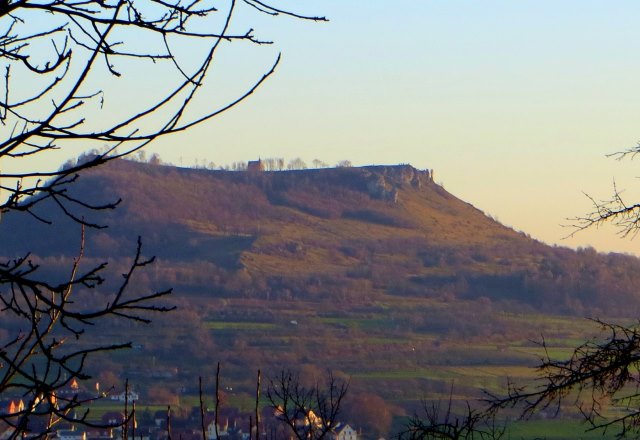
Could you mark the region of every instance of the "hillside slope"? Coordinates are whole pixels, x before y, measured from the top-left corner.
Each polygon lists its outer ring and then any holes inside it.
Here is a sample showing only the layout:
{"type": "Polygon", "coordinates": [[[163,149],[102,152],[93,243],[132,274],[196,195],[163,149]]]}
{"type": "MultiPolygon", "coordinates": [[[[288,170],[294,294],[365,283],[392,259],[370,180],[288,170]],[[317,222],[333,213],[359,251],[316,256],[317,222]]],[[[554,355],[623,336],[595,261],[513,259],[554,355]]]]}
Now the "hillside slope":
{"type": "MultiPolygon", "coordinates": [[[[419,171],[408,165],[254,173],[184,169],[118,161],[81,178],[71,192],[95,203],[124,200],[116,211],[76,213],[110,228],[88,232],[90,256],[105,259],[129,255],[136,236],[142,235],[147,254],[156,255],[166,272],[154,281],[167,282],[190,291],[223,290],[225,295],[281,295],[283,290],[302,290],[295,295],[311,295],[308,283],[359,283],[359,290],[378,291],[393,295],[440,296],[514,301],[546,311],[583,314],[587,311],[636,315],[640,310],[636,287],[640,279],[638,259],[620,255],[599,255],[590,250],[577,252],[564,248],[550,247],[503,226],[433,182],[428,171],[419,171]],[[218,281],[192,275],[199,265],[211,265],[208,273],[218,273],[218,281]]],[[[6,257],[28,250],[41,257],[73,256],[78,246],[79,227],[70,223],[54,205],[42,204],[37,215],[54,220],[53,228],[33,219],[7,217],[0,226],[6,257]]],[[[331,296],[331,288],[323,294],[331,296]]]]}
{"type": "MultiPolygon", "coordinates": [[[[106,369],[145,383],[131,359],[153,359],[153,368],[186,386],[218,361],[229,366],[237,380],[255,368],[309,365],[339,369],[354,377],[354,385],[371,390],[384,378],[386,399],[419,400],[424,389],[447,391],[451,377],[442,369],[487,363],[509,367],[532,364],[530,341],[549,328],[559,340],[577,335],[584,328],[569,317],[639,316],[640,261],[633,257],[551,247],[502,225],[432,181],[430,173],[405,165],[254,173],[184,169],[119,160],[82,176],[69,190],[71,194],[98,204],[123,199],[117,210],[94,212],[76,206],[75,214],[110,227],[87,230],[87,249],[84,265],[107,261],[116,279],[133,252],[137,235],[143,237],[145,255],[157,255],[156,264],[136,278],[135,290],[175,287],[172,302],[179,307],[168,319],[158,318],[152,327],[136,327],[115,320],[96,330],[95,339],[109,341],[133,338],[141,342],[140,351],[90,366],[98,371],[106,369]],[[567,316],[566,320],[545,317],[552,314],[567,316]]],[[[25,216],[7,215],[0,224],[1,255],[8,259],[31,250],[32,256],[52,278],[64,279],[79,248],[80,229],[52,203],[42,203],[37,216],[54,221],[51,226],[25,216]]],[[[114,285],[107,283],[96,292],[79,292],[86,304],[98,304],[114,285]]],[[[484,383],[457,381],[470,388],[497,384],[494,377],[484,383]]]]}

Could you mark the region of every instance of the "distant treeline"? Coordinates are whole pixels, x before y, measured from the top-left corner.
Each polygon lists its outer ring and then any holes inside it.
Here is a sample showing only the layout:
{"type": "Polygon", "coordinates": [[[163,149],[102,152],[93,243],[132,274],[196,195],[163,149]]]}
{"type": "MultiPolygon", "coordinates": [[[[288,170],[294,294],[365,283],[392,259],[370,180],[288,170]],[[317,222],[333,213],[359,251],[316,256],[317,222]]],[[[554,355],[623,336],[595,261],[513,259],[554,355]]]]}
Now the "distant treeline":
{"type": "MultiPolygon", "coordinates": [[[[288,161],[280,157],[258,158],[257,160],[264,171],[302,170],[310,168],[305,161],[299,157],[294,158],[288,161]]],[[[227,171],[247,171],[249,162],[245,161],[236,161],[229,164],[223,164],[219,165],[212,161],[205,158],[200,159],[195,159],[194,163],[188,167],[194,169],[222,170],[227,171]]],[[[145,150],[140,150],[135,154],[128,156],[125,160],[141,163],[145,163],[153,165],[184,166],[181,158],[179,165],[165,160],[157,153],[147,154],[145,150]]],[[[67,169],[84,162],[98,154],[105,153],[105,150],[96,149],[92,149],[81,154],[76,158],[67,160],[60,168],[67,169]]],[[[311,169],[331,168],[330,164],[315,157],[311,162],[311,169]]],[[[340,160],[333,167],[337,168],[349,167],[353,166],[350,160],[340,160]]],[[[111,153],[117,155],[117,150],[111,153]]]]}

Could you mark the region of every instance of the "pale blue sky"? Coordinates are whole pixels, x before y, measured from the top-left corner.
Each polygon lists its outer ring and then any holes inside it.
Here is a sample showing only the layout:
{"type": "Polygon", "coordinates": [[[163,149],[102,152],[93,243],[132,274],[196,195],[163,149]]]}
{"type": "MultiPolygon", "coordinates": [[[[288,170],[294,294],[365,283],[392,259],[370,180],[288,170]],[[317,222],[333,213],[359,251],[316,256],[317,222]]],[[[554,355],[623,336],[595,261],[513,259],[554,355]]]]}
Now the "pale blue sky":
{"type": "MultiPolygon", "coordinates": [[[[238,94],[267,69],[279,50],[284,54],[276,73],[255,95],[235,109],[188,132],[163,139],[150,148],[168,161],[190,165],[201,159],[221,164],[264,157],[304,158],[309,164],[315,157],[332,164],[346,158],[356,165],[409,163],[419,168],[434,168],[436,178],[449,191],[509,225],[546,242],[572,246],[592,245],[602,251],[640,252],[640,240],[619,239],[607,230],[585,232],[570,240],[560,240],[571,231],[561,227],[567,217],[583,214],[590,206],[582,191],[604,198],[610,195],[614,176],[630,197],[640,199],[640,191],[635,191],[638,163],[608,160],[604,155],[636,145],[640,137],[640,5],[637,1],[455,0],[282,0],[277,6],[329,17],[329,23],[312,23],[289,18],[257,16],[251,9],[240,13],[234,29],[255,28],[257,36],[277,42],[273,47],[248,47],[235,43],[225,46],[195,109],[196,113],[238,94]]],[[[140,71],[121,79],[107,103],[128,109],[141,104],[137,94],[156,94],[165,82],[163,75],[140,71]]]]}

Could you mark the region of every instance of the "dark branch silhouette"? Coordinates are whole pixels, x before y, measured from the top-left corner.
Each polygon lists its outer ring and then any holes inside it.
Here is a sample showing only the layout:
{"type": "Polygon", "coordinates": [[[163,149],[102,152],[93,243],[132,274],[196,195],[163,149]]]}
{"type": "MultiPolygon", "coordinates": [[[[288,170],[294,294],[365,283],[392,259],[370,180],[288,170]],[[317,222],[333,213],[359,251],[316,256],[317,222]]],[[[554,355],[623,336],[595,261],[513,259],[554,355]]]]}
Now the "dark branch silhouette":
{"type": "Polygon", "coordinates": [[[541,411],[551,411],[556,417],[564,406],[577,408],[587,422],[590,430],[602,430],[606,433],[615,432],[616,438],[623,438],[630,435],[637,436],[640,432],[640,329],[636,326],[627,327],[596,320],[603,330],[606,336],[588,341],[576,348],[568,360],[554,360],[547,353],[538,367],[538,380],[534,387],[517,386],[509,383],[507,395],[503,396],[489,395],[487,400],[490,406],[490,413],[506,408],[517,408],[523,418],[527,418],[541,411]],[[616,407],[620,410],[613,413],[605,411],[609,405],[616,407]]]}
{"type": "MultiPolygon", "coordinates": [[[[35,209],[45,201],[79,229],[79,251],[65,281],[53,281],[28,250],[0,262],[0,318],[19,322],[21,330],[0,343],[0,397],[20,395],[25,405],[11,414],[0,413],[0,422],[10,427],[10,439],[28,435],[31,421],[46,418],[46,428],[37,435],[45,438],[61,420],[93,426],[84,404],[92,400],[64,396],[59,391],[77,379],[88,379],[84,369],[88,356],[129,347],[130,343],[92,344],[87,331],[106,318],[118,318],[143,323],[150,322],[150,313],[172,310],[160,302],[172,291],[136,292],[131,286],[136,274],[154,261],[144,256],[141,239],[134,248],[133,256],[118,285],[107,292],[106,274],[107,262],[89,268],[84,258],[85,229],[103,228],[99,213],[117,208],[118,199],[99,204],[75,195],[69,189],[89,170],[134,153],[160,137],[186,130],[226,111],[244,101],[273,74],[280,60],[279,54],[242,93],[217,106],[194,112],[194,101],[203,91],[220,48],[229,44],[272,44],[255,36],[254,30],[232,31],[235,15],[242,7],[268,14],[320,21],[325,18],[301,14],[255,0],[114,0],[94,1],[72,0],[0,0],[0,215],[29,215],[48,225],[58,216],[35,209]],[[126,77],[130,71],[150,77],[162,75],[166,82],[147,102],[128,95],[116,111],[107,109],[118,78],[126,77]],[[105,303],[89,304],[82,299],[95,288],[105,295],[105,303]],[[84,154],[59,168],[57,160],[76,156],[80,147],[84,154]],[[87,220],[82,213],[97,212],[97,220],[87,220]]],[[[125,426],[132,415],[125,413],[125,426]]]]}
{"type": "Polygon", "coordinates": [[[103,2],[79,2],[64,0],[33,2],[26,0],[9,0],[0,9],[0,56],[3,61],[4,81],[0,82],[0,123],[3,128],[0,139],[0,187],[6,195],[0,202],[0,213],[16,209],[30,211],[34,204],[50,197],[60,197],[62,188],[80,171],[102,165],[108,161],[131,154],[159,137],[183,131],[234,107],[252,94],[275,70],[280,60],[279,54],[271,66],[243,93],[217,108],[211,108],[199,115],[192,115],[187,110],[206,82],[206,76],[214,64],[214,58],[223,44],[271,44],[255,38],[253,28],[238,34],[229,30],[238,5],[248,5],[266,13],[315,20],[326,20],[322,17],[305,16],[252,0],[222,2],[214,0],[171,1],[151,0],[118,0],[103,2]],[[162,73],[168,80],[167,91],[139,110],[133,111],[124,106],[117,111],[123,116],[115,121],[102,117],[90,104],[102,106],[108,90],[97,88],[96,81],[104,76],[121,77],[123,69],[162,73]],[[33,165],[33,158],[55,150],[66,150],[80,141],[86,148],[100,148],[89,160],[61,169],[33,165]],[[187,50],[201,55],[197,62],[184,62],[178,55],[187,50]],[[41,30],[34,23],[51,23],[41,30]],[[146,43],[140,49],[140,40],[146,43]]]}
{"type": "Polygon", "coordinates": [[[277,418],[288,427],[298,440],[320,440],[326,438],[332,432],[339,422],[338,417],[343,399],[348,391],[348,383],[335,378],[331,372],[328,373],[324,384],[318,383],[314,386],[308,387],[303,386],[298,375],[288,371],[283,371],[276,377],[271,379],[267,388],[266,397],[269,404],[274,410],[277,418]]]}
{"type": "MultiPolygon", "coordinates": [[[[627,200],[623,195],[623,190],[619,188],[614,179],[613,186],[613,194],[609,198],[599,199],[585,193],[585,195],[590,201],[592,206],[592,210],[584,215],[569,219],[571,223],[569,226],[573,231],[568,235],[571,236],[583,230],[593,227],[598,227],[603,225],[609,223],[618,229],[618,233],[623,237],[635,237],[640,230],[640,203],[627,200]]],[[[617,160],[634,159],[640,152],[640,142],[639,144],[626,150],[607,155],[617,160]]]]}
{"type": "Polygon", "coordinates": [[[497,440],[503,437],[505,433],[505,427],[496,422],[495,412],[474,409],[469,402],[465,402],[464,408],[454,409],[453,404],[453,386],[447,402],[423,402],[422,414],[417,414],[410,418],[404,430],[398,434],[398,440],[436,440],[440,439],[461,440],[497,440]]]}

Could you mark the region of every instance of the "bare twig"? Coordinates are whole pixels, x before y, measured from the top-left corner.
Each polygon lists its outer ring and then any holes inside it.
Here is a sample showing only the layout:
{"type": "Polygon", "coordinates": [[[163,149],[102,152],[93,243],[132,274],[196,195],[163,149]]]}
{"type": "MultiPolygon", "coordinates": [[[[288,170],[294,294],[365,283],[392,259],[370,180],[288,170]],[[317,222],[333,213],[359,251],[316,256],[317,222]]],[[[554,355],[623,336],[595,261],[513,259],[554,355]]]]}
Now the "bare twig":
{"type": "Polygon", "coordinates": [[[288,427],[298,440],[321,440],[329,435],[337,425],[342,402],[348,390],[349,384],[335,378],[332,373],[328,372],[324,386],[320,384],[310,388],[305,387],[301,384],[299,376],[289,371],[282,371],[278,376],[270,380],[266,396],[270,406],[274,409],[278,419],[288,427]]]}
{"type": "Polygon", "coordinates": [[[556,416],[565,404],[578,409],[588,423],[591,429],[614,430],[616,438],[622,438],[631,434],[636,435],[640,432],[640,367],[640,328],[633,326],[628,327],[604,322],[598,319],[594,320],[606,333],[605,337],[590,340],[575,349],[570,358],[566,360],[555,360],[546,355],[537,368],[539,374],[538,385],[534,388],[528,388],[509,383],[507,395],[503,396],[489,395],[487,401],[490,405],[490,411],[495,411],[505,408],[518,408],[523,417],[527,418],[538,412],[551,409],[556,416]],[[625,409],[613,416],[605,415],[604,408],[607,403],[625,409]]]}

